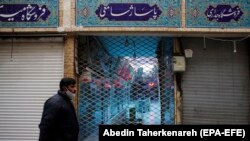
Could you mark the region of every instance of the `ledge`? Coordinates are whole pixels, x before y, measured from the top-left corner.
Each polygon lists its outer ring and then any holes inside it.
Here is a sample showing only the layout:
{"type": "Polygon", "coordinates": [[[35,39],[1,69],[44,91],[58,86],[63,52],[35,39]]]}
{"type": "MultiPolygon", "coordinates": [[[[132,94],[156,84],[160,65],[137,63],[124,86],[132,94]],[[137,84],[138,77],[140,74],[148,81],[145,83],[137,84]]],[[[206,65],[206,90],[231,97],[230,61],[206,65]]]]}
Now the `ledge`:
{"type": "Polygon", "coordinates": [[[66,34],[87,35],[136,35],[163,36],[172,36],[176,37],[189,36],[204,36],[204,35],[208,36],[229,37],[239,37],[246,36],[250,35],[250,28],[239,28],[235,29],[229,28],[179,28],[154,27],[65,27],[60,27],[58,28],[0,28],[0,35],[6,34],[9,35],[23,34],[24,35],[29,33],[34,35],[37,34],[61,34],[68,33],[66,34]]]}

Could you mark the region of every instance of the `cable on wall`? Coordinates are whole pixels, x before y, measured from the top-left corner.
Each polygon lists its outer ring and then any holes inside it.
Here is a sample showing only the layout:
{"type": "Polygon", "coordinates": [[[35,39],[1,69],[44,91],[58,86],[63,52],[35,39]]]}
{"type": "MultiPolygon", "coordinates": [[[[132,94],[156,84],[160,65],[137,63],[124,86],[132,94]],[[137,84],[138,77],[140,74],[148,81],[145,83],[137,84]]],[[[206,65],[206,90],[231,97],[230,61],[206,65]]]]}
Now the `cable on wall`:
{"type": "Polygon", "coordinates": [[[234,53],[238,52],[237,51],[236,46],[236,41],[233,41],[234,47],[234,53]]]}
{"type": "Polygon", "coordinates": [[[217,41],[230,42],[234,43],[233,44],[234,49],[233,52],[236,53],[237,51],[237,42],[240,42],[245,40],[249,38],[250,36],[250,35],[247,35],[247,36],[240,39],[222,39],[210,37],[206,37],[204,34],[204,49],[206,49],[206,38],[209,39],[217,41]]]}
{"type": "Polygon", "coordinates": [[[206,38],[204,34],[204,48],[202,49],[206,50],[206,38]]]}
{"type": "Polygon", "coordinates": [[[12,36],[11,45],[11,63],[13,60],[13,53],[14,41],[12,40],[14,40],[12,36]]]}

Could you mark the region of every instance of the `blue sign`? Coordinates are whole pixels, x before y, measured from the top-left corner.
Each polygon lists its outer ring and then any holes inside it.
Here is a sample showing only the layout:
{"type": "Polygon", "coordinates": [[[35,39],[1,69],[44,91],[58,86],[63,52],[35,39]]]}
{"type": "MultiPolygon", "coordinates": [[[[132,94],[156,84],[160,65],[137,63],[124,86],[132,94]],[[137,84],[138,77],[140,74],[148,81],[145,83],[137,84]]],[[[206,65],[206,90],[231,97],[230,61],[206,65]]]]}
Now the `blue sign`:
{"type": "Polygon", "coordinates": [[[145,3],[112,3],[105,6],[101,4],[95,12],[98,17],[102,20],[102,19],[106,18],[110,21],[148,21],[151,17],[153,20],[157,20],[157,19],[160,15],[162,12],[157,5],[151,6],[145,3]]]}
{"type": "Polygon", "coordinates": [[[58,27],[58,16],[59,18],[58,10],[58,6],[59,8],[58,0],[7,0],[0,0],[0,28],[9,28],[18,27],[16,28],[25,27],[29,28],[34,27],[42,27],[47,28],[54,27],[58,27]]]}
{"type": "Polygon", "coordinates": [[[36,4],[3,4],[1,5],[0,6],[0,21],[3,22],[35,22],[41,20],[47,21],[46,20],[50,14],[50,12],[46,6],[44,5],[40,7],[36,4]]]}
{"type": "Polygon", "coordinates": [[[207,1],[201,0],[186,0],[186,27],[191,28],[196,28],[194,27],[201,28],[233,28],[249,28],[250,26],[250,2],[246,0],[211,0],[207,1]]]}
{"type": "Polygon", "coordinates": [[[233,9],[230,5],[218,5],[217,7],[209,6],[205,12],[206,17],[210,20],[209,21],[215,20],[219,22],[229,22],[234,19],[235,21],[239,21],[240,17],[244,14],[243,13],[240,8],[239,6],[235,6],[233,9]]]}
{"type": "Polygon", "coordinates": [[[170,0],[172,1],[164,0],[135,0],[132,2],[128,0],[116,1],[118,0],[76,0],[76,25],[79,27],[180,27],[181,23],[181,0],[170,0]]]}

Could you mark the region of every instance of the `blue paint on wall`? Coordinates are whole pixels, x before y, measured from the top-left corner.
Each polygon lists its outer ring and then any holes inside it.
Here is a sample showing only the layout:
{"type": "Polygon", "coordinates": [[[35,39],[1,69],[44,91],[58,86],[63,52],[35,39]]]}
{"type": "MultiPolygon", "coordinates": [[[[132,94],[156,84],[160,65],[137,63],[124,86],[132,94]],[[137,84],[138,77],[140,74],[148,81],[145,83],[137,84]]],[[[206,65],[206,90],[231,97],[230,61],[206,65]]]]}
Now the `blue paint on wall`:
{"type": "Polygon", "coordinates": [[[2,27],[6,28],[11,27],[58,27],[58,0],[17,0],[1,0],[0,7],[0,28],[2,27]]]}
{"type": "MultiPolygon", "coordinates": [[[[117,26],[122,27],[122,26],[127,27],[132,26],[139,27],[137,26],[148,27],[180,27],[181,23],[181,0],[170,0],[166,1],[158,0],[153,1],[151,0],[136,0],[132,2],[130,1],[105,0],[77,0],[76,9],[76,22],[77,26],[85,26],[89,27],[100,26],[108,27],[112,26],[117,27],[117,26]],[[136,3],[138,7],[138,4],[151,6],[157,5],[157,9],[159,7],[158,13],[161,10],[162,12],[157,19],[155,19],[151,18],[147,20],[135,21],[135,19],[131,20],[128,19],[124,21],[110,20],[108,18],[102,19],[96,13],[96,12],[100,6],[100,5],[107,6],[112,3],[112,4],[117,3],[122,6],[123,3],[124,5],[136,3]]],[[[140,13],[140,14],[144,13],[145,14],[147,13],[146,10],[140,9],[139,11],[137,6],[137,10],[133,8],[134,9],[130,11],[127,8],[128,12],[132,12],[131,13],[131,17],[135,12],[136,11],[140,13]]],[[[106,13],[111,12],[110,7],[105,7],[109,9],[105,9],[107,10],[101,9],[103,13],[102,14],[106,13]]],[[[119,14],[127,14],[126,11],[125,7],[121,7],[122,11],[119,11],[119,14]]],[[[100,9],[99,8],[99,13],[100,13],[100,9]]],[[[150,14],[152,14],[151,11],[150,14]]],[[[116,15],[117,17],[117,12],[116,15]]]]}
{"type": "Polygon", "coordinates": [[[186,26],[189,27],[206,27],[211,28],[209,27],[222,28],[246,28],[250,27],[250,1],[248,0],[195,0],[186,0],[186,26]]]}

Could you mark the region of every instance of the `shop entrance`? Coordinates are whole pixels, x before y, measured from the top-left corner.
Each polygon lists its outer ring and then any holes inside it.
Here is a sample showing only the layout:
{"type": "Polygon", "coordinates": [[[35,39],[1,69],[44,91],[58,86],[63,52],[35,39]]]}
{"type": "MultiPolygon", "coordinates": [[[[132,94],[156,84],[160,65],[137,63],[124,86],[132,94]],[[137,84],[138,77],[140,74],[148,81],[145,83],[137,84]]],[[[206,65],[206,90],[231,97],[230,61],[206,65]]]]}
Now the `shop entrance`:
{"type": "Polygon", "coordinates": [[[118,125],[123,124],[140,124],[147,125],[174,124],[174,90],[172,66],[171,67],[172,58],[173,38],[130,36],[100,36],[96,37],[88,36],[80,36],[78,39],[78,67],[80,77],[79,82],[79,90],[80,90],[78,111],[80,126],[80,140],[87,140],[91,137],[98,137],[98,124],[114,124],[118,125]]]}

